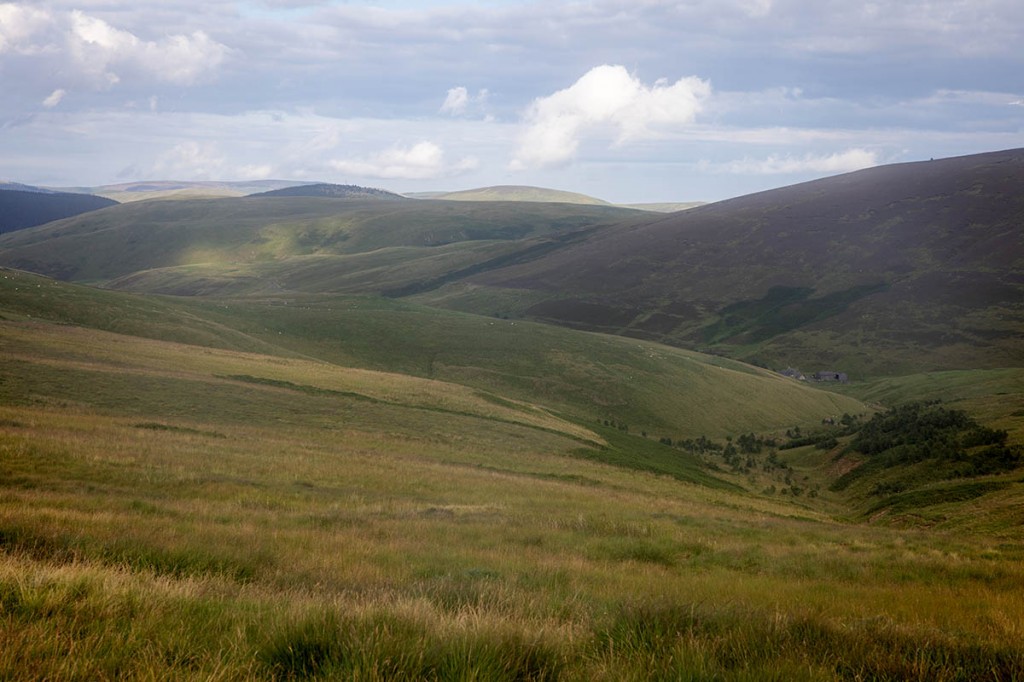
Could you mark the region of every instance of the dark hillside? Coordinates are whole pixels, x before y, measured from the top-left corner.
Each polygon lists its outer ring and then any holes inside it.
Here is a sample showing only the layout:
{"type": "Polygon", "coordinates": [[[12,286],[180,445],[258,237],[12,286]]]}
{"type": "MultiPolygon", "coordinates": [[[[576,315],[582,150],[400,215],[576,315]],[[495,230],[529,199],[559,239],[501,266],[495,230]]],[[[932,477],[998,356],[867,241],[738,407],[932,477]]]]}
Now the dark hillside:
{"type": "Polygon", "coordinates": [[[51,192],[39,190],[22,190],[0,189],[0,233],[12,232],[107,207],[117,205],[116,201],[91,195],[51,192]]]}
{"type": "MultiPolygon", "coordinates": [[[[532,318],[656,339],[686,346],[714,349],[774,365],[802,365],[811,370],[821,363],[872,373],[960,366],[1017,366],[1024,358],[1024,149],[875,168],[695,208],[622,229],[595,234],[592,239],[528,263],[482,274],[472,280],[499,298],[501,290],[530,291],[546,299],[521,311],[532,318]]],[[[449,292],[447,304],[459,307],[458,292],[449,292]]]]}

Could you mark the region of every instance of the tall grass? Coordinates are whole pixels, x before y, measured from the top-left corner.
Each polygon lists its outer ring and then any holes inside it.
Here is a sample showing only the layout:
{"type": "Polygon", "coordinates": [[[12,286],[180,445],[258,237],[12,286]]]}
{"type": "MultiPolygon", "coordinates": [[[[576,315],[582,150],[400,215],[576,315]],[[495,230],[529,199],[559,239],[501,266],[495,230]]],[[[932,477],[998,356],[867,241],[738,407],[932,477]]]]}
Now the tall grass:
{"type": "MultiPolygon", "coordinates": [[[[26,324],[2,338],[16,360],[0,370],[0,678],[51,680],[164,679],[252,680],[261,679],[451,680],[833,679],[1000,680],[1024,677],[1024,567],[1019,523],[1003,516],[1000,527],[973,534],[835,522],[822,507],[748,493],[738,487],[695,484],[672,470],[661,473],[578,456],[587,443],[605,442],[619,456],[653,457],[657,442],[595,426],[592,430],[512,400],[499,402],[470,391],[448,395],[438,383],[346,371],[303,361],[126,341],[107,344],[26,324]],[[346,390],[375,398],[353,400],[346,390]]],[[[993,494],[1020,508],[1021,485],[1013,482],[993,494]]]]}

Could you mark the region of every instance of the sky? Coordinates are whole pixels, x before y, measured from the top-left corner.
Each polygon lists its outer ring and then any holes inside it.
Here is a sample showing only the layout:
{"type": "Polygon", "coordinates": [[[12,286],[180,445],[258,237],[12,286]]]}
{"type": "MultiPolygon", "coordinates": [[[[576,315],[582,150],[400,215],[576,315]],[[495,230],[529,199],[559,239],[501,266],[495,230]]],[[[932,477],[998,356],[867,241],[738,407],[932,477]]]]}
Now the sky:
{"type": "Polygon", "coordinates": [[[1019,0],[683,0],[494,1],[412,0],[43,0],[0,2],[0,179],[44,186],[92,186],[146,180],[301,180],[363,185],[401,192],[455,190],[494,185],[533,185],[580,192],[615,202],[713,201],[877,165],[1024,147],[1024,3],[1019,0]]]}

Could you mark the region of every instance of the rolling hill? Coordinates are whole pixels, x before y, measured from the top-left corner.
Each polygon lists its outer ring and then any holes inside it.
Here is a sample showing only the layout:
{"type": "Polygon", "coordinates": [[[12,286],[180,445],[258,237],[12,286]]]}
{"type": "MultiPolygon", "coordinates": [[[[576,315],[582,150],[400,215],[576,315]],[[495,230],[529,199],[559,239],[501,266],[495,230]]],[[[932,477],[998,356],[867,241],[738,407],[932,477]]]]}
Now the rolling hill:
{"type": "Polygon", "coordinates": [[[738,429],[751,407],[777,420],[799,394],[818,403],[842,399],[745,366],[647,343],[546,326],[500,341],[508,330],[486,320],[362,296],[332,302],[349,310],[338,319],[325,307],[136,295],[72,285],[17,271],[0,269],[0,609],[0,677],[12,679],[485,679],[506,680],[757,679],[861,679],[1015,679],[1024,671],[1024,650],[1012,616],[1021,610],[1020,473],[996,473],[902,492],[850,517],[847,500],[871,496],[870,481],[859,479],[841,492],[826,486],[834,454],[811,446],[759,452],[765,441],[743,434],[703,456],[611,423],[549,408],[551,382],[563,382],[569,409],[621,392],[718,412],[721,427],[738,429]],[[417,364],[430,339],[449,352],[424,365],[457,381],[358,367],[361,361],[417,364]]]}
{"type": "Polygon", "coordinates": [[[32,189],[0,189],[0,234],[16,231],[81,214],[116,205],[116,201],[96,196],[47,191],[34,188],[32,189]]]}
{"type": "Polygon", "coordinates": [[[396,295],[429,289],[478,271],[564,246],[596,229],[641,219],[643,213],[608,207],[498,202],[460,202],[270,196],[163,202],[139,202],[121,205],[113,214],[60,222],[0,239],[0,263],[69,280],[100,282],[131,290],[181,294],[296,292],[369,292],[396,295]]]}
{"type": "Polygon", "coordinates": [[[532,319],[714,352],[775,368],[796,367],[807,373],[830,368],[860,378],[924,371],[1019,366],[1024,360],[1024,279],[1024,192],[1024,151],[1011,151],[880,167],[662,215],[601,206],[515,201],[394,201],[272,196],[121,206],[0,238],[0,264],[64,278],[144,292],[213,295],[375,293],[470,312],[532,319]]]}
{"type": "Polygon", "coordinates": [[[972,367],[1020,366],[1024,355],[1024,149],[964,157],[881,167],[716,203],[613,230],[599,231],[584,241],[526,262],[478,274],[420,299],[465,310],[501,308],[534,319],[706,349],[778,367],[837,368],[862,376],[972,367]]]}
{"type": "Polygon", "coordinates": [[[314,183],[276,189],[255,193],[249,196],[264,197],[323,197],[353,199],[381,199],[400,200],[406,198],[401,195],[379,189],[350,185],[344,185],[325,183],[314,183]]]}
{"type": "Polygon", "coordinates": [[[519,186],[504,185],[433,194],[429,197],[432,199],[455,201],[501,201],[548,202],[567,203],[585,205],[598,205],[609,206],[608,202],[579,193],[531,186],[519,186]]]}
{"type": "Polygon", "coordinates": [[[71,285],[17,271],[0,271],[0,313],[7,319],[39,319],[158,340],[318,360],[341,366],[396,373],[464,385],[497,396],[535,403],[585,424],[606,420],[671,437],[721,436],[746,430],[758,431],[812,424],[830,415],[868,410],[859,400],[818,390],[740,363],[625,338],[589,334],[557,327],[455,313],[375,297],[326,295],[276,297],[264,300],[247,300],[153,297],[71,285]]]}
{"type": "Polygon", "coordinates": [[[689,209],[704,204],[704,202],[675,202],[620,204],[613,204],[604,200],[578,193],[531,186],[494,186],[450,192],[430,192],[410,193],[406,195],[412,198],[458,201],[509,201],[570,203],[584,205],[596,205],[613,206],[659,213],[671,213],[689,209]]]}
{"type": "Polygon", "coordinates": [[[1015,614],[1024,611],[1021,508],[1024,497],[1024,362],[1021,357],[1020,152],[858,173],[668,215],[565,203],[428,201],[275,196],[131,203],[0,236],[0,265],[0,281],[0,677],[15,679],[497,679],[507,680],[778,679],[1017,679],[1024,676],[1024,646],[1015,614]],[[737,360],[663,344],[658,339],[734,355],[827,365],[854,375],[849,385],[804,383],[737,360]]]}
{"type": "Polygon", "coordinates": [[[662,215],[611,207],[520,201],[415,201],[272,196],[125,205],[0,238],[0,264],[58,277],[136,291],[192,295],[246,295],[373,293],[480,314],[524,318],[634,337],[721,354],[773,368],[796,367],[808,373],[829,368],[859,378],[938,370],[1013,367],[1024,364],[1024,192],[1024,150],[880,167],[662,215]]]}
{"type": "Polygon", "coordinates": [[[110,185],[57,188],[63,191],[98,195],[124,203],[154,199],[187,199],[221,197],[238,197],[271,190],[308,184],[303,182],[279,180],[229,181],[177,181],[155,180],[153,181],[140,181],[110,185]]]}

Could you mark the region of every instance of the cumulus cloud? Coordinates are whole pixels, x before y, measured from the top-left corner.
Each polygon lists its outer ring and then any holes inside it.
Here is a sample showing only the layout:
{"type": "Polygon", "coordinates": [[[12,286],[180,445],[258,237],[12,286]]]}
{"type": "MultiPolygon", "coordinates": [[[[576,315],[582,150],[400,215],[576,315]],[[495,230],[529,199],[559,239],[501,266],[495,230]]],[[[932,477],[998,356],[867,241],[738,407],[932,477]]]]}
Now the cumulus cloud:
{"type": "Polygon", "coordinates": [[[670,85],[667,80],[659,80],[649,87],[633,76],[622,66],[603,65],[592,69],[570,87],[533,101],[526,114],[527,128],[523,134],[511,165],[515,169],[561,165],[572,160],[584,135],[603,129],[611,129],[616,135],[615,144],[623,144],[634,139],[651,136],[658,128],[683,125],[693,122],[704,101],[711,93],[710,83],[695,77],[682,78],[670,85]]]}
{"type": "Polygon", "coordinates": [[[454,164],[449,165],[446,161],[443,149],[433,142],[423,141],[407,148],[394,147],[367,157],[356,159],[334,160],[329,164],[333,169],[353,176],[392,179],[430,179],[458,174],[478,167],[478,161],[472,157],[467,157],[454,164]]]}
{"type": "Polygon", "coordinates": [[[76,10],[70,13],[70,51],[81,70],[101,76],[109,84],[116,84],[121,78],[112,69],[121,67],[139,71],[158,80],[181,85],[192,84],[219,66],[230,51],[227,47],[213,40],[204,31],[196,31],[189,35],[178,34],[165,37],[158,41],[143,41],[130,32],[116,28],[100,19],[76,10]]]}
{"type": "Polygon", "coordinates": [[[772,156],[762,159],[746,159],[713,166],[712,170],[736,174],[775,175],[779,174],[814,173],[839,173],[853,171],[878,165],[879,161],[875,152],[859,148],[854,148],[845,151],[826,155],[817,155],[809,154],[801,157],[783,156],[772,156]]]}
{"type": "Polygon", "coordinates": [[[33,57],[43,57],[63,63],[62,67],[86,79],[92,87],[106,88],[118,84],[124,74],[180,85],[194,84],[216,71],[231,51],[228,47],[211,38],[201,29],[188,34],[171,34],[156,40],[143,40],[132,32],[114,26],[99,18],[78,10],[67,12],[39,10],[4,2],[0,7],[0,56],[6,52],[33,57]]]}
{"type": "Polygon", "coordinates": [[[459,86],[448,90],[446,99],[442,105],[440,111],[444,113],[449,113],[455,115],[459,115],[465,112],[469,102],[468,90],[464,87],[459,86]]]}
{"type": "Polygon", "coordinates": [[[43,100],[42,105],[47,108],[52,108],[58,105],[66,94],[66,90],[62,89],[56,89],[47,97],[43,100]]]}
{"type": "Polygon", "coordinates": [[[455,116],[464,116],[473,113],[483,113],[488,96],[488,90],[482,89],[475,95],[470,95],[469,90],[462,85],[448,90],[446,98],[440,109],[440,113],[445,113],[455,116]]]}
{"type": "Polygon", "coordinates": [[[11,3],[0,3],[0,54],[7,52],[22,54],[33,54],[38,52],[43,48],[35,42],[36,36],[46,28],[52,21],[51,15],[44,11],[11,3]]]}

